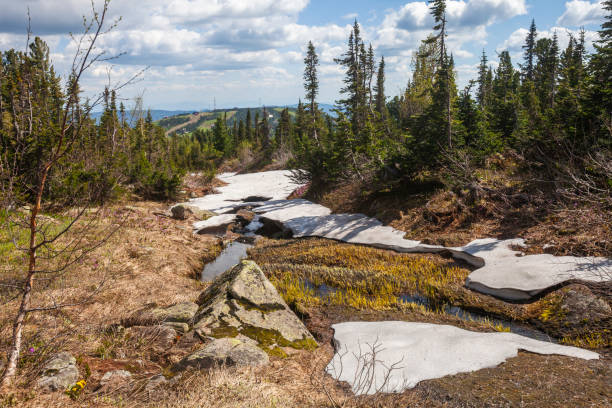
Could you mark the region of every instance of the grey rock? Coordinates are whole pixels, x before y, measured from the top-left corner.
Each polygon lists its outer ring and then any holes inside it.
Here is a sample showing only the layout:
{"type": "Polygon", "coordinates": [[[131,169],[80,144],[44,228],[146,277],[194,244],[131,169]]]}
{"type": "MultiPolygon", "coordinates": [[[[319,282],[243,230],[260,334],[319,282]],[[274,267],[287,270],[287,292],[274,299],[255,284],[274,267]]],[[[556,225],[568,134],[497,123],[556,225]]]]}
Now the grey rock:
{"type": "Polygon", "coordinates": [[[169,382],[164,375],[160,374],[158,374],[148,379],[148,380],[145,386],[145,390],[149,392],[169,382]]]}
{"type": "Polygon", "coordinates": [[[184,220],[187,218],[186,214],[185,207],[181,205],[177,205],[171,208],[172,218],[179,220],[184,220]]]}
{"type": "Polygon", "coordinates": [[[181,333],[185,333],[189,331],[189,326],[187,323],[177,322],[165,322],[161,325],[174,329],[176,332],[181,333]]]}
{"type": "Polygon", "coordinates": [[[573,325],[576,325],[587,322],[592,323],[612,318],[612,310],[609,304],[603,299],[593,294],[586,286],[580,285],[570,285],[563,295],[561,306],[561,310],[564,312],[566,321],[573,325]]]}
{"type": "Polygon", "coordinates": [[[196,219],[201,221],[212,217],[216,215],[214,212],[198,208],[197,206],[186,204],[181,204],[173,206],[170,210],[173,219],[184,220],[191,216],[196,219]]]}
{"type": "Polygon", "coordinates": [[[120,388],[124,387],[130,383],[132,375],[129,371],[123,370],[112,370],[114,371],[109,371],[104,374],[100,382],[100,386],[96,392],[104,393],[108,392],[115,391],[120,388]]]}
{"type": "Polygon", "coordinates": [[[189,355],[175,365],[174,370],[180,371],[190,367],[198,369],[205,369],[218,366],[258,366],[267,364],[270,361],[268,355],[261,349],[254,342],[237,338],[222,338],[214,340],[199,350],[189,355]]]}
{"type": "Polygon", "coordinates": [[[194,330],[202,339],[211,338],[236,338],[241,334],[258,341],[260,346],[268,350],[276,347],[313,348],[317,345],[313,338],[301,321],[290,309],[257,265],[251,261],[243,261],[236,266],[218,277],[200,296],[197,301],[200,307],[194,319],[194,330]]]}
{"type": "Polygon", "coordinates": [[[155,304],[151,304],[133,313],[127,318],[122,320],[122,324],[127,327],[138,325],[140,326],[151,325],[167,322],[191,323],[195,314],[198,309],[198,305],[192,302],[184,302],[165,307],[159,307],[155,304]]]}
{"type": "Polygon", "coordinates": [[[43,371],[43,375],[37,382],[37,387],[43,392],[49,392],[64,391],[76,383],[79,379],[79,374],[78,369],[76,366],[76,360],[69,352],[61,352],[49,360],[45,365],[43,371]]]}

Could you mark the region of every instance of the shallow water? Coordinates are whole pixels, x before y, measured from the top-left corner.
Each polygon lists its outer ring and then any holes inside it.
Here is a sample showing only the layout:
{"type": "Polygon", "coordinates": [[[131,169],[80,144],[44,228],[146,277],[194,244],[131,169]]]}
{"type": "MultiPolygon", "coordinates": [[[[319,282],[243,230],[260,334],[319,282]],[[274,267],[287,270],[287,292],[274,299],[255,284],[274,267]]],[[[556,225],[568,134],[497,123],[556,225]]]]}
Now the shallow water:
{"type": "MultiPolygon", "coordinates": [[[[496,325],[500,325],[509,330],[513,333],[538,340],[556,343],[555,339],[540,331],[527,326],[503,319],[496,318],[477,313],[467,311],[459,307],[446,304],[441,307],[444,313],[455,316],[465,321],[486,322],[496,325]]],[[[439,307],[434,307],[431,303],[428,298],[420,295],[402,295],[398,297],[403,301],[409,303],[414,303],[423,306],[430,311],[440,311],[439,307]]],[[[316,286],[309,281],[304,281],[305,286],[313,290],[318,298],[324,298],[340,290],[326,285],[316,286]]]]}
{"type": "Polygon", "coordinates": [[[237,241],[233,241],[221,252],[213,262],[206,264],[202,272],[200,280],[203,281],[211,281],[213,280],[227,270],[231,268],[247,257],[247,250],[254,245],[237,241]]]}

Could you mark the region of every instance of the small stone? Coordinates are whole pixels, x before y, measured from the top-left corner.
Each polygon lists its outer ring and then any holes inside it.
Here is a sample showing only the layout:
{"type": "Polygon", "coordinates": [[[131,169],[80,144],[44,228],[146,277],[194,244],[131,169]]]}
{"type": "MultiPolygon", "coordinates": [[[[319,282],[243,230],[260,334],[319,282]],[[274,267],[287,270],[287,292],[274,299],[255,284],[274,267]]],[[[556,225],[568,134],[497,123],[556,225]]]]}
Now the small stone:
{"type": "Polygon", "coordinates": [[[147,391],[151,391],[159,387],[160,386],[168,383],[168,381],[164,375],[160,374],[159,374],[150,378],[145,386],[145,390],[147,391]]]}
{"type": "Polygon", "coordinates": [[[100,382],[100,386],[97,391],[103,393],[114,391],[125,386],[131,381],[132,375],[129,371],[123,370],[112,370],[114,371],[109,371],[104,374],[100,382]]]}
{"type": "Polygon", "coordinates": [[[254,212],[243,209],[240,209],[236,214],[236,220],[243,226],[245,226],[252,222],[255,216],[254,212]]]}
{"type": "Polygon", "coordinates": [[[126,330],[126,335],[130,338],[136,338],[161,349],[166,350],[172,347],[177,337],[177,331],[172,328],[161,325],[159,326],[133,326],[126,330]]]}
{"type": "Polygon", "coordinates": [[[43,371],[43,375],[37,382],[37,387],[43,392],[49,392],[64,391],[76,383],[79,379],[79,373],[76,364],[76,360],[69,352],[61,352],[55,356],[45,364],[43,371]]]}
{"type": "Polygon", "coordinates": [[[164,326],[169,327],[175,330],[179,333],[185,333],[189,331],[189,326],[187,323],[179,322],[165,322],[161,324],[164,326]]]}
{"type": "Polygon", "coordinates": [[[179,220],[185,220],[187,217],[185,207],[181,205],[177,205],[171,208],[172,218],[179,220]]]}

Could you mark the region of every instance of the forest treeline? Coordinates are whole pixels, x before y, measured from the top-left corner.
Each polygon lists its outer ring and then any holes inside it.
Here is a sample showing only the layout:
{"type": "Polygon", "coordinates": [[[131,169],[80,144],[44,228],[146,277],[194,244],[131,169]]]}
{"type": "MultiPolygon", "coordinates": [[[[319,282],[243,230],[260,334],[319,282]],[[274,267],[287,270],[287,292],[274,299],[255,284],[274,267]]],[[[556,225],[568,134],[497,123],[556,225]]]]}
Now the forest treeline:
{"type": "MultiPolygon", "coordinates": [[[[278,158],[289,159],[286,166],[301,170],[298,175],[316,187],[351,179],[382,182],[414,179],[426,174],[448,183],[467,183],[475,176],[469,173],[494,154],[511,150],[524,159],[524,165],[545,172],[553,179],[563,172],[582,172],[601,189],[612,188],[610,175],[596,165],[612,160],[612,0],[603,1],[606,17],[593,53],[588,53],[584,30],[570,37],[567,47],[561,50],[556,33],[552,38],[539,37],[533,21],[523,47],[524,55],[517,68],[508,51],[500,52],[496,69],[489,64],[489,58],[483,50],[477,77],[458,90],[453,55],[447,44],[448,26],[445,0],[429,2],[435,22],[433,31],[413,54],[413,69],[403,93],[390,98],[385,93],[385,59],[377,59],[372,46],[366,46],[358,22],[353,25],[344,54],[335,59],[346,73],[334,116],[323,113],[317,106],[319,60],[313,42],[308,43],[304,74],[305,97],[294,113],[285,108],[273,130],[265,110],[229,123],[226,117],[217,116],[213,129],[197,129],[189,133],[168,135],[145,113],[136,116],[119,101],[115,90],[106,90],[102,98],[103,114],[98,123],[91,118],[90,100],[70,100],[70,117],[74,126],[79,126],[78,140],[49,177],[45,193],[49,198],[74,197],[88,185],[95,184],[100,201],[128,186],[145,197],[163,199],[176,195],[184,171],[199,170],[211,177],[222,162],[238,158],[238,162],[257,161],[262,166],[278,158]]],[[[36,158],[45,152],[62,120],[61,112],[67,101],[51,62],[47,45],[37,37],[26,52],[11,50],[2,53],[0,69],[0,138],[3,162],[19,170],[15,174],[34,186],[40,173],[36,158]]]]}
{"type": "Polygon", "coordinates": [[[384,85],[385,62],[383,57],[376,65],[372,47],[364,44],[358,23],[354,24],[345,54],[336,60],[346,72],[337,118],[324,120],[316,108],[318,85],[315,74],[317,61],[314,49],[310,43],[304,77],[308,103],[305,108],[308,119],[294,125],[300,141],[294,146],[295,168],[304,169],[303,176],[316,184],[328,184],[342,179],[383,180],[408,180],[428,174],[448,184],[468,183],[474,178],[473,169],[483,166],[487,158],[494,154],[511,151],[520,158],[527,171],[536,170],[554,182],[569,178],[576,184],[577,173],[585,176],[585,187],[610,193],[612,186],[612,63],[612,0],[604,1],[604,8],[608,12],[591,55],[587,51],[584,29],[577,35],[570,35],[568,46],[561,50],[556,33],[552,38],[540,38],[533,21],[523,47],[524,53],[517,70],[508,50],[500,52],[498,67],[492,68],[483,50],[477,77],[470,80],[464,89],[457,89],[453,56],[447,45],[447,17],[445,0],[430,1],[431,12],[435,21],[432,34],[421,43],[413,58],[413,71],[404,92],[387,101],[384,85]]]}

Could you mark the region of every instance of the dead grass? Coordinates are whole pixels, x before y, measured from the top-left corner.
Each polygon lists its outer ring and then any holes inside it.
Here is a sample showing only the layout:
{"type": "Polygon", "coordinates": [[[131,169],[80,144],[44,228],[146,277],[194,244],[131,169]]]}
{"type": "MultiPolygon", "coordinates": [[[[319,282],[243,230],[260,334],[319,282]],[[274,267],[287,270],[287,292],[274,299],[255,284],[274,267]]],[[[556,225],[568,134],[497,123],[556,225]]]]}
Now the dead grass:
{"type": "MultiPolygon", "coordinates": [[[[161,206],[147,202],[138,202],[109,208],[104,215],[105,223],[115,223],[125,218],[124,226],[104,245],[68,271],[58,285],[38,292],[38,299],[62,298],[68,300],[78,297],[83,290],[95,287],[105,280],[104,288],[92,301],[81,306],[48,313],[38,313],[30,315],[24,334],[24,349],[35,348],[34,355],[41,355],[41,360],[25,354],[20,363],[20,377],[17,384],[27,384],[37,375],[44,353],[50,354],[59,350],[67,350],[76,355],[94,355],[103,345],[105,329],[110,325],[119,322],[125,315],[147,303],[156,302],[162,305],[195,299],[204,286],[193,278],[199,273],[205,260],[213,258],[220,249],[215,238],[193,235],[187,222],[178,222],[152,214],[161,206]]],[[[11,335],[11,321],[17,306],[15,301],[0,308],[0,353],[4,359],[11,335]]]]}

